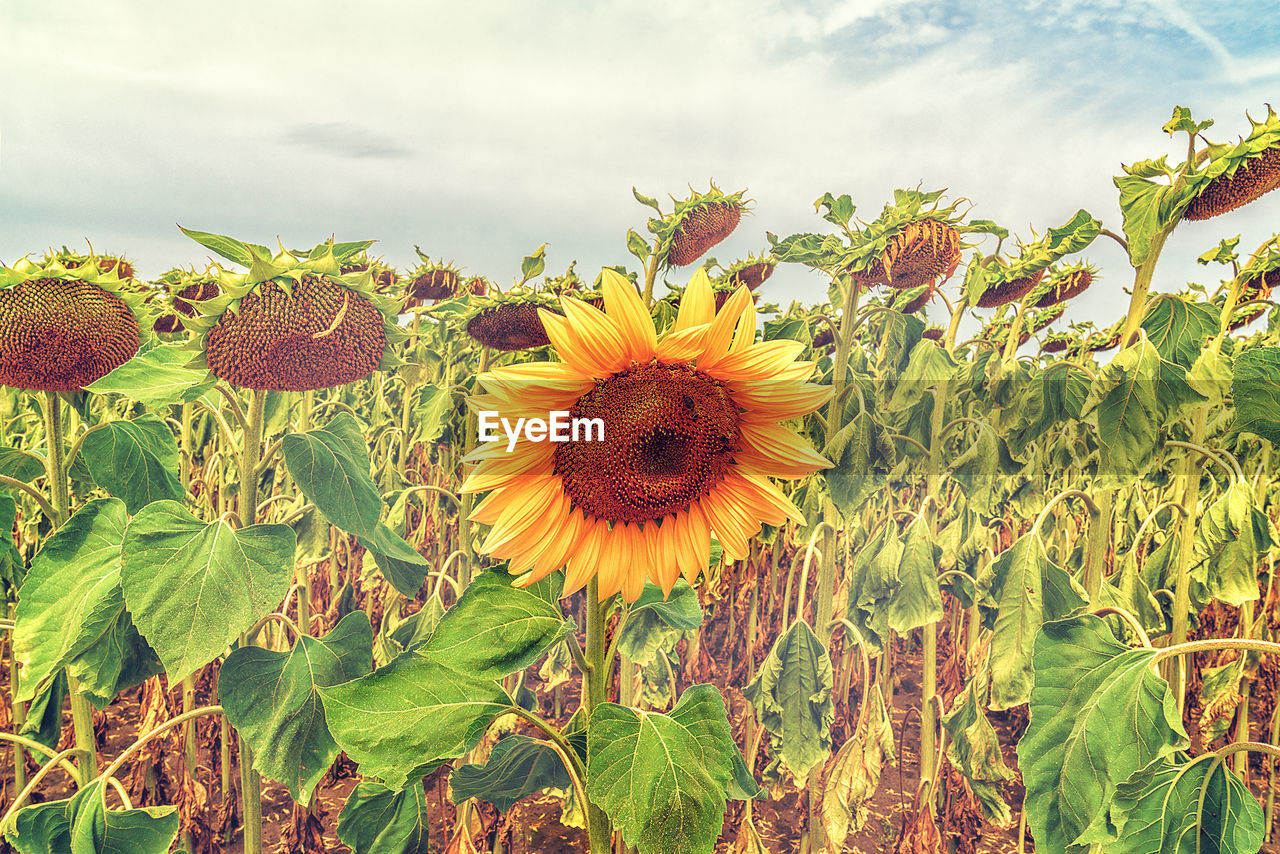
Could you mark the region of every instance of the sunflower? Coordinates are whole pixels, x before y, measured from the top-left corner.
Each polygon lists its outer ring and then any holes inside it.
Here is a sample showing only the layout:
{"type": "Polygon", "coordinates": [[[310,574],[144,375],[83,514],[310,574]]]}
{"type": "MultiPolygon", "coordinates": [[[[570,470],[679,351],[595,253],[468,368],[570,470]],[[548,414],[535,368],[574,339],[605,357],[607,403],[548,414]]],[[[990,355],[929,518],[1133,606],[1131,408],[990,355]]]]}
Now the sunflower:
{"type": "Polygon", "coordinates": [[[507,365],[481,375],[471,408],[506,418],[548,418],[549,412],[568,412],[572,418],[599,418],[605,429],[597,441],[537,442],[522,434],[508,453],[508,440],[484,444],[466,459],[474,467],[463,486],[463,492],[489,492],[470,517],[492,527],[480,550],[509,562],[517,586],[526,586],[567,565],[563,595],[570,595],[598,575],[601,600],[618,592],[634,602],[649,578],[668,593],[681,574],[692,583],[707,566],[713,532],[729,559],[743,559],[762,522],[778,527],[788,519],[802,521],[798,508],[767,478],[804,476],[830,465],[807,441],[780,423],[810,413],[831,398],[831,387],[808,383],[814,363],[795,361],[805,345],[789,340],[755,342],[755,312],[749,289],[740,286],[721,310],[715,311],[712,287],[704,271],[696,272],[684,294],[673,327],[659,339],[651,315],[628,280],[606,268],[602,277],[604,312],[568,295],[561,298],[564,316],[543,309],[541,317],[560,362],[507,365]]]}

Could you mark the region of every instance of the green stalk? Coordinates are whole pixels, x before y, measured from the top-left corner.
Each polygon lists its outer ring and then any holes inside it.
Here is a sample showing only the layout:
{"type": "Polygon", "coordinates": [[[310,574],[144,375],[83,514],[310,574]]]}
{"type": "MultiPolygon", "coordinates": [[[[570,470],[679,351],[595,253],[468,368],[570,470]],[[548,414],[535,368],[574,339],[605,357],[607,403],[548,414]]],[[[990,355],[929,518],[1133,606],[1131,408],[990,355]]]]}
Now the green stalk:
{"type": "MultiPolygon", "coordinates": [[[[243,526],[255,525],[258,494],[256,469],[259,462],[265,416],[266,391],[252,391],[243,444],[239,487],[240,493],[239,516],[243,526]]],[[[239,753],[245,854],[262,854],[261,776],[252,768],[252,751],[248,744],[237,734],[239,753]]],[[[242,636],[241,643],[247,643],[247,637],[242,636]]]]}
{"type": "MultiPolygon", "coordinates": [[[[13,701],[12,698],[18,693],[20,674],[14,653],[12,632],[8,632],[10,689],[12,721],[15,732],[21,731],[26,719],[26,703],[13,701]]],[[[13,757],[15,773],[15,793],[23,790],[26,785],[25,753],[21,744],[13,741],[13,757]]],[[[14,620],[16,604],[10,603],[7,608],[8,620],[14,620]]]]}
{"type": "MultiPolygon", "coordinates": [[[[607,656],[606,637],[606,616],[613,597],[605,602],[599,602],[598,578],[593,576],[588,583],[586,593],[586,644],[584,652],[586,670],[583,674],[583,701],[587,727],[590,732],[592,712],[602,703],[607,701],[607,678],[610,663],[607,656]]],[[[609,854],[612,850],[612,828],[609,815],[589,800],[586,805],[588,832],[591,854],[609,854]]]]}
{"type": "MultiPolygon", "coordinates": [[[[54,517],[50,520],[53,532],[62,527],[69,517],[69,485],[64,456],[65,450],[60,399],[57,392],[45,391],[43,402],[47,443],[46,471],[54,517]]],[[[92,709],[88,700],[80,690],[78,680],[68,673],[68,689],[70,694],[75,746],[82,751],[76,758],[82,779],[91,779],[97,776],[98,771],[95,739],[92,724],[92,709]]]]}

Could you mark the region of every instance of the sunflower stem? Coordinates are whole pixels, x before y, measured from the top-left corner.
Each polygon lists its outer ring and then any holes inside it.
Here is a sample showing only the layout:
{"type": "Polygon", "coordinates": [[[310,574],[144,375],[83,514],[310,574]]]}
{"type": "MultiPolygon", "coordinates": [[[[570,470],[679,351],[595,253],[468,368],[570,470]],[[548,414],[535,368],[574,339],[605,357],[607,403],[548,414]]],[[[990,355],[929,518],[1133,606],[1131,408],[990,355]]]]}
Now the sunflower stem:
{"type": "MultiPolygon", "coordinates": [[[[261,447],[265,415],[266,391],[256,390],[252,394],[244,435],[243,450],[240,460],[239,514],[242,526],[255,525],[258,493],[257,469],[261,447]]],[[[260,775],[252,768],[252,750],[237,733],[239,749],[244,847],[245,854],[262,854],[262,816],[260,775]]],[[[247,636],[242,638],[242,644],[248,643],[247,636]]]]}
{"type": "MultiPolygon", "coordinates": [[[[606,641],[606,627],[608,609],[613,597],[604,602],[599,601],[598,577],[594,576],[588,582],[586,593],[586,640],[585,657],[588,669],[583,675],[584,692],[583,699],[589,743],[591,722],[594,710],[607,699],[607,677],[609,670],[606,641]]],[[[588,832],[591,854],[609,854],[612,850],[612,829],[609,815],[589,799],[586,806],[588,832]]]]}
{"type": "MultiPolygon", "coordinates": [[[[65,465],[65,437],[63,431],[61,400],[57,392],[44,391],[43,406],[47,444],[46,473],[54,516],[49,520],[51,524],[51,536],[68,521],[70,504],[68,475],[65,465]]],[[[91,779],[97,776],[96,744],[92,724],[92,709],[86,696],[81,692],[78,680],[67,671],[68,689],[70,694],[75,745],[80,751],[77,761],[82,778],[91,779]]]]}

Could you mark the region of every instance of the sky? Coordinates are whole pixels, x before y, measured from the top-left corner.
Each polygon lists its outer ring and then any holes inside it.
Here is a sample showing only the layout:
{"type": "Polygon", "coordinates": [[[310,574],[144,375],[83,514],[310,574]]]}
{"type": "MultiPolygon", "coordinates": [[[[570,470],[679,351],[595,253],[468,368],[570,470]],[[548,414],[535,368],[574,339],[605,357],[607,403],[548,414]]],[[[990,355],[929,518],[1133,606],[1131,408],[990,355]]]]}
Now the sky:
{"type": "MultiPolygon", "coordinates": [[[[667,203],[713,181],[725,191],[746,190],[754,205],[733,236],[709,252],[724,263],[769,248],[764,235],[826,230],[812,203],[826,192],[851,194],[861,219],[872,220],[896,187],[942,188],[1026,239],[1085,208],[1118,233],[1121,221],[1112,178],[1123,163],[1186,150],[1159,130],[1177,104],[1216,120],[1210,139],[1234,140],[1280,91],[1280,26],[1271,3],[1176,0],[1037,0],[1010,3],[895,0],[745,0],[369,2],[178,3],[147,0],[0,0],[0,261],[62,245],[125,254],[147,278],[176,265],[204,265],[210,254],[181,234],[176,224],[272,245],[311,246],[328,237],[378,240],[373,251],[403,270],[416,264],[413,247],[505,284],[518,276],[520,258],[547,242],[548,272],[561,272],[573,259],[586,279],[605,264],[636,264],[624,249],[627,228],[643,231],[650,212],[632,199],[632,186],[667,203]]],[[[1280,192],[1228,216],[1178,227],[1156,274],[1154,290],[1176,290],[1189,280],[1216,284],[1220,272],[1195,265],[1193,258],[1228,235],[1243,234],[1242,247],[1256,246],[1280,225],[1280,192]]],[[[1082,255],[1102,268],[1100,278],[1066,315],[1107,325],[1125,310],[1132,271],[1118,246],[1102,239],[1082,255]]],[[[818,302],[826,292],[822,276],[801,267],[785,267],[763,287],[764,300],[818,302]]],[[[681,285],[693,267],[667,274],[681,285]]]]}

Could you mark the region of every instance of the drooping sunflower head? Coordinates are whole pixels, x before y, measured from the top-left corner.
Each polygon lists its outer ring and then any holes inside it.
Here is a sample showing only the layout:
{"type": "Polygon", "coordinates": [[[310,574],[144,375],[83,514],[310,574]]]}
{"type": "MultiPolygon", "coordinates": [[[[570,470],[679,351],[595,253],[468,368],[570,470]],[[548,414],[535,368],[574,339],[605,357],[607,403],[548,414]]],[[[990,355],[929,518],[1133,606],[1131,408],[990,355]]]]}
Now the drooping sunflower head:
{"type": "Polygon", "coordinates": [[[215,267],[218,296],[199,302],[199,313],[183,324],[203,332],[203,352],[210,371],[235,386],[259,390],[302,391],[345,385],[398,362],[388,346],[405,338],[395,321],[399,305],[376,292],[372,269],[342,273],[342,265],[366,250],[373,242],[337,243],[330,240],[304,253],[282,249],[274,255],[266,246],[244,243],[231,238],[183,229],[184,233],[224,257],[250,269],[243,275],[215,267]]]}
{"type": "Polygon", "coordinates": [[[974,257],[966,272],[964,290],[970,304],[988,309],[1030,298],[1033,304],[1044,306],[1044,295],[1051,292],[1047,282],[1042,283],[1051,266],[1067,255],[1078,252],[1089,246],[1101,231],[1101,222],[1082,209],[1061,227],[1048,229],[1045,234],[1025,244],[1020,244],[1018,257],[1009,260],[998,255],[974,257]]]}
{"type": "Polygon", "coordinates": [[[706,566],[713,532],[731,560],[745,556],[748,542],[764,523],[777,526],[800,515],[768,477],[802,477],[830,464],[784,423],[814,410],[829,399],[831,388],[808,383],[814,363],[796,361],[805,345],[791,340],[756,342],[755,313],[749,290],[741,286],[718,312],[706,271],[699,270],[683,294],[675,321],[662,338],[632,283],[609,269],[602,275],[603,312],[569,295],[560,300],[563,315],[542,309],[542,319],[558,361],[505,366],[481,375],[470,405],[484,417],[539,418],[554,427],[559,416],[567,441],[539,441],[526,430],[514,439],[483,444],[467,460],[473,466],[463,490],[488,493],[472,517],[492,527],[482,550],[509,562],[518,584],[530,584],[567,564],[565,596],[598,575],[601,598],[617,593],[634,602],[649,578],[668,592],[680,574],[693,582],[706,566]]]}
{"type": "Polygon", "coordinates": [[[193,270],[175,268],[162,275],[155,283],[166,297],[168,310],[161,314],[155,322],[155,332],[173,334],[185,329],[184,319],[194,318],[199,311],[198,304],[217,297],[219,293],[217,274],[213,271],[198,273],[193,270]]]}
{"type": "Polygon", "coordinates": [[[1260,122],[1249,120],[1252,126],[1249,135],[1235,144],[1215,144],[1208,147],[1208,159],[1184,178],[1187,192],[1192,194],[1181,217],[1187,220],[1203,220],[1232,211],[1257,199],[1280,186],[1280,120],[1269,106],[1267,118],[1260,122]]]}
{"type": "Polygon", "coordinates": [[[1052,354],[1066,351],[1074,344],[1074,338],[1070,334],[1064,333],[1052,333],[1046,337],[1041,348],[1043,352],[1052,354]]]}
{"type": "Polygon", "coordinates": [[[0,267],[0,384],[25,389],[52,391],[78,391],[132,358],[151,325],[149,312],[144,307],[145,295],[117,275],[118,263],[104,264],[95,255],[82,258],[70,269],[52,255],[39,263],[24,258],[10,267],[0,267]]]}
{"type": "Polygon", "coordinates": [[[1048,289],[1035,303],[1036,308],[1045,308],[1061,304],[1087,290],[1093,283],[1097,274],[1097,269],[1086,262],[1082,261],[1067,266],[1055,268],[1048,283],[1048,289]]]}
{"type": "Polygon", "coordinates": [[[369,258],[366,253],[361,253],[344,262],[339,269],[342,274],[351,274],[369,271],[372,278],[374,291],[380,295],[389,296],[396,294],[400,280],[399,274],[396,270],[379,258],[369,258]]]}
{"type": "Polygon", "coordinates": [[[117,255],[94,254],[91,247],[88,255],[74,251],[65,245],[59,249],[46,252],[44,263],[57,262],[68,270],[77,270],[82,268],[84,264],[90,262],[104,273],[114,272],[121,281],[133,280],[136,275],[135,267],[131,262],[117,255]]]}
{"type": "Polygon", "coordinates": [[[1043,330],[1062,317],[1065,311],[1065,306],[1059,305],[1052,308],[1028,314],[1026,322],[1031,332],[1037,333],[1043,330]]]}
{"type": "Polygon", "coordinates": [[[1083,342],[1083,352],[1098,353],[1113,349],[1119,346],[1123,337],[1123,329],[1122,324],[1116,324],[1108,329],[1090,336],[1083,342]]]}
{"type": "Polygon", "coordinates": [[[886,204],[880,216],[859,233],[845,260],[845,269],[859,286],[884,285],[901,290],[937,285],[950,278],[958,266],[963,248],[961,235],[966,229],[956,212],[959,200],[945,207],[940,202],[945,191],[923,192],[915,190],[895,190],[894,203],[886,204]]]}
{"type": "Polygon", "coordinates": [[[405,310],[421,305],[429,301],[437,301],[450,299],[463,294],[461,270],[450,263],[434,261],[415,245],[415,250],[422,263],[409,274],[404,306],[405,310]]]}
{"type": "Polygon", "coordinates": [[[735,230],[749,204],[743,199],[744,191],[726,195],[712,182],[707,193],[692,191],[689,198],[677,201],[672,213],[650,222],[650,229],[658,236],[657,253],[667,267],[683,267],[694,263],[712,247],[725,239],[735,230]]]}
{"type": "Polygon", "coordinates": [[[554,301],[547,295],[521,289],[485,298],[472,299],[473,308],[466,321],[466,329],[469,336],[478,343],[491,349],[508,352],[547,346],[550,342],[539,311],[553,307],[554,301]]]}
{"type": "Polygon", "coordinates": [[[716,281],[717,284],[731,290],[735,289],[739,286],[745,286],[754,291],[760,287],[773,273],[777,262],[765,256],[756,256],[752,255],[736,262],[726,268],[716,281]]]}

